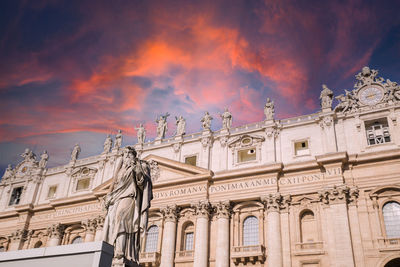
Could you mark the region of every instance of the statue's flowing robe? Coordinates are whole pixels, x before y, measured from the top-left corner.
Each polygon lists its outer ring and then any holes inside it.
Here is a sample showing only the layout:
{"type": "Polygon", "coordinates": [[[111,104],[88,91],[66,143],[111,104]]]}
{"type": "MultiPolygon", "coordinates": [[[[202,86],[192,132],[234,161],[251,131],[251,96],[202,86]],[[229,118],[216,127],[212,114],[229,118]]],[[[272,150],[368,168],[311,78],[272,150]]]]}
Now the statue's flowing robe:
{"type": "Polygon", "coordinates": [[[152,198],[152,185],[150,175],[149,165],[142,161],[136,165],[123,163],[121,160],[117,165],[117,170],[114,177],[115,181],[114,189],[108,197],[110,202],[105,220],[103,231],[104,241],[115,246],[118,235],[125,235],[125,247],[118,248],[116,252],[121,254],[129,261],[138,262],[138,258],[140,245],[140,235],[146,231],[147,223],[148,211],[150,207],[150,202],[152,198]]]}

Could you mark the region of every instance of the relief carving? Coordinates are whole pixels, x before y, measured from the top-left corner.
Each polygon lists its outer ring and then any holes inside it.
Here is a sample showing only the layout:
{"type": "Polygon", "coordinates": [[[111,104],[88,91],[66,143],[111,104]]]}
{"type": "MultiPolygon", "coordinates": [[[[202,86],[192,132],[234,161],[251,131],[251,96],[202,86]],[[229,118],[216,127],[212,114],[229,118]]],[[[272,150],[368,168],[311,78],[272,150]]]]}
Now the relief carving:
{"type": "Polygon", "coordinates": [[[217,218],[225,218],[229,219],[232,213],[232,207],[229,201],[222,202],[220,201],[214,205],[214,211],[217,216],[217,218]]]}
{"type": "Polygon", "coordinates": [[[179,213],[180,209],[181,208],[176,205],[170,205],[161,209],[161,213],[162,213],[166,222],[176,222],[176,221],[178,218],[179,213]]]}
{"type": "Polygon", "coordinates": [[[192,209],[193,207],[195,211],[195,215],[199,217],[209,217],[212,209],[211,208],[211,204],[207,201],[200,201],[196,204],[192,204],[192,209]]]}
{"type": "Polygon", "coordinates": [[[51,240],[51,238],[56,238],[61,239],[63,236],[65,228],[65,226],[59,223],[55,224],[54,224],[47,228],[48,236],[51,240]]]}

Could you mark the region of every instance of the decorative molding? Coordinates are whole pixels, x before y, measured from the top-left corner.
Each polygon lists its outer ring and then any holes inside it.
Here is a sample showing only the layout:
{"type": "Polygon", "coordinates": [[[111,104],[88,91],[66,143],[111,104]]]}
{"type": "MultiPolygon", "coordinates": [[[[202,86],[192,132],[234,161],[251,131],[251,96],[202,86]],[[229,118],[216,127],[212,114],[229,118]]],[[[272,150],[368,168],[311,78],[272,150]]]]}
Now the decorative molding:
{"type": "Polygon", "coordinates": [[[222,147],[225,147],[227,144],[229,138],[228,135],[224,135],[224,136],[219,137],[219,140],[222,147]]]}
{"type": "Polygon", "coordinates": [[[276,212],[280,210],[283,200],[283,198],[281,194],[280,193],[276,193],[274,194],[270,194],[265,197],[264,196],[261,200],[264,204],[267,211],[268,212],[276,211],[276,212]]]}
{"type": "Polygon", "coordinates": [[[320,118],[320,122],[319,124],[322,129],[326,128],[330,128],[333,124],[333,117],[331,116],[325,116],[320,118]]]}
{"type": "Polygon", "coordinates": [[[10,234],[9,237],[10,241],[13,242],[24,240],[27,238],[28,232],[26,229],[18,229],[10,234]]]}
{"type": "Polygon", "coordinates": [[[96,230],[97,225],[97,221],[94,217],[94,219],[87,219],[82,221],[81,223],[82,225],[85,229],[87,233],[89,233],[94,234],[96,230]]]}
{"type": "Polygon", "coordinates": [[[150,166],[150,174],[152,182],[156,182],[159,179],[160,175],[160,169],[157,161],[153,160],[149,160],[148,162],[150,166]]]}
{"type": "Polygon", "coordinates": [[[173,144],[173,149],[175,153],[178,153],[180,150],[182,146],[182,142],[178,142],[178,143],[173,144]]]}

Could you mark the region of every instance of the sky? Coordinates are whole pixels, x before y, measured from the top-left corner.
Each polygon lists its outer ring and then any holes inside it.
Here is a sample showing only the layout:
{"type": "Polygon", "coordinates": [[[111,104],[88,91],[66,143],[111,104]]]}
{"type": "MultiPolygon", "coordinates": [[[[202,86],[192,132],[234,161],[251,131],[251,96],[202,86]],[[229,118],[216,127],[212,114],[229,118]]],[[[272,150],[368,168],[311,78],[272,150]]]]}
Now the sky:
{"type": "Polygon", "coordinates": [[[135,126],[144,122],[149,140],[155,137],[156,117],[162,113],[170,112],[168,138],[175,130],[175,116],[181,115],[187,120],[187,133],[198,132],[201,128],[200,120],[206,110],[214,117],[212,129],[216,130],[221,127],[220,114],[226,106],[233,113],[233,126],[264,120],[263,107],[268,96],[275,102],[276,119],[280,119],[318,112],[321,85],[326,84],[337,95],[353,88],[355,76],[364,65],[379,70],[382,77],[400,82],[400,1],[285,1],[235,1],[207,1],[144,1],[124,0],[102,1],[40,0],[30,1],[4,0],[0,3],[0,176],[8,164],[16,165],[22,160],[20,156],[26,147],[32,149],[38,156],[46,149],[50,155],[48,167],[66,164],[75,143],[79,143],[82,149],[81,158],[101,153],[107,134],[116,135],[118,128],[123,131],[125,145],[134,144],[136,140],[135,126]]]}

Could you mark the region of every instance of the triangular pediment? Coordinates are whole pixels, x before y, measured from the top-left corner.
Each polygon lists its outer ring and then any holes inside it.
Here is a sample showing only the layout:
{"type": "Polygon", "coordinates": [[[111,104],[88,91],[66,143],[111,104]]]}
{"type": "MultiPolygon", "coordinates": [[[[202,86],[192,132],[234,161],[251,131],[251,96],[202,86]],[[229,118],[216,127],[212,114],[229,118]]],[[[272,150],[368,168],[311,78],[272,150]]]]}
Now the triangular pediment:
{"type": "Polygon", "coordinates": [[[259,135],[253,134],[245,134],[234,138],[228,144],[229,147],[245,147],[255,145],[255,144],[263,142],[265,139],[264,137],[259,135]]]}

